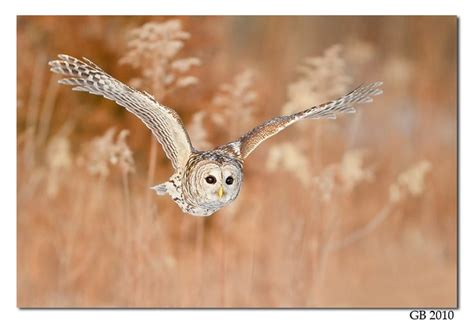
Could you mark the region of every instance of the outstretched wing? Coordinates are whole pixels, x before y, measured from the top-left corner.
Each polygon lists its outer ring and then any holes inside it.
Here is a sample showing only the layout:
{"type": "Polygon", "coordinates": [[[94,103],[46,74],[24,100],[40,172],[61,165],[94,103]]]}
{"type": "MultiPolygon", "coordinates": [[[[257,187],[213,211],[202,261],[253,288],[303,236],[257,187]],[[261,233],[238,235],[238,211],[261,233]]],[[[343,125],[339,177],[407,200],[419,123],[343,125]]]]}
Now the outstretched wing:
{"type": "Polygon", "coordinates": [[[132,88],[117,80],[105,72],[99,67],[84,57],[83,61],[67,55],[57,55],[61,59],[49,62],[52,72],[64,75],[68,77],[60,80],[59,83],[74,86],[72,90],[81,91],[85,91],[96,95],[100,95],[110,100],[114,101],[119,105],[125,108],[143,121],[162,145],[167,157],[171,160],[172,164],[175,169],[181,168],[185,166],[189,156],[194,149],[193,148],[188,135],[178,114],[173,110],[160,104],[148,93],[139,91],[132,88]]]}
{"type": "Polygon", "coordinates": [[[383,83],[377,82],[361,86],[342,97],[333,101],[316,106],[292,115],[276,117],[261,124],[245,134],[236,141],[227,145],[227,148],[232,150],[243,159],[247,157],[257,146],[267,139],[275,135],[292,124],[300,120],[307,119],[316,119],[325,118],[336,119],[336,113],[353,113],[356,111],[353,106],[356,104],[372,102],[373,97],[384,92],[379,88],[383,83]]]}

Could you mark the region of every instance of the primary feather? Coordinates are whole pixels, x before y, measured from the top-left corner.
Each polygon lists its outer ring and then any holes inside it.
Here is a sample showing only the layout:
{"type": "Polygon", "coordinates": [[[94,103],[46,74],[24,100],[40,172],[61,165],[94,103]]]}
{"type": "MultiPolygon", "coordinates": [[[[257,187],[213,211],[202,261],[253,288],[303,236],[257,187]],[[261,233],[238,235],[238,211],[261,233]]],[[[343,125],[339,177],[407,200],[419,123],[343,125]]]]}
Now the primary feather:
{"type": "Polygon", "coordinates": [[[310,108],[301,112],[286,116],[279,116],[264,122],[245,134],[236,141],[229,144],[227,146],[239,146],[239,154],[242,159],[246,158],[254,149],[264,141],[278,133],[297,121],[307,119],[315,119],[326,118],[335,119],[337,113],[352,113],[356,112],[354,105],[357,104],[372,102],[374,96],[379,95],[384,92],[379,88],[384,82],[376,82],[366,85],[360,86],[342,97],[338,99],[316,106],[310,108]]]}
{"type": "Polygon", "coordinates": [[[193,150],[189,137],[178,114],[173,110],[158,103],[150,94],[136,90],[115,79],[89,60],[83,57],[83,61],[67,55],[57,55],[61,59],[49,62],[52,72],[69,77],[60,80],[59,83],[73,86],[73,90],[88,92],[92,94],[99,95],[114,101],[119,105],[125,108],[143,121],[162,145],[166,155],[171,161],[174,168],[177,169],[185,167],[187,161],[193,150]]]}

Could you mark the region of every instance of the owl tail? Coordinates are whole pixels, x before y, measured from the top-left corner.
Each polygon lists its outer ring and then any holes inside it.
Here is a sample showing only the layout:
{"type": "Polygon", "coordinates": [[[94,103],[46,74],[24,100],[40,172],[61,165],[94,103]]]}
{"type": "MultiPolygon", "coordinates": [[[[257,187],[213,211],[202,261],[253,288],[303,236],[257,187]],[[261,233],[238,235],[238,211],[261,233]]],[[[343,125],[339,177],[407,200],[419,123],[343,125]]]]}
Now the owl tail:
{"type": "Polygon", "coordinates": [[[160,184],[150,188],[156,191],[155,192],[159,195],[166,195],[168,192],[168,182],[167,182],[160,184]]]}

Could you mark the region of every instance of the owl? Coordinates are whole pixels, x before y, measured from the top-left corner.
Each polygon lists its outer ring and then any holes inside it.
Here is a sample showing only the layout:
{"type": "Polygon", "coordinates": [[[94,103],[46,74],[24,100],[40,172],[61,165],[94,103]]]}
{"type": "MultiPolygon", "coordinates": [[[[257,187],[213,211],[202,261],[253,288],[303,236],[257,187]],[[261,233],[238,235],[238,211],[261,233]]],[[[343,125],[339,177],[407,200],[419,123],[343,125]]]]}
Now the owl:
{"type": "Polygon", "coordinates": [[[159,103],[149,94],[144,91],[139,91],[119,81],[105,72],[98,66],[86,58],[80,60],[67,55],[58,55],[59,59],[49,62],[52,72],[66,76],[59,83],[73,86],[73,90],[88,92],[114,101],[139,118],[151,131],[162,146],[167,157],[171,162],[175,173],[165,182],[151,188],[159,195],[168,194],[184,213],[196,216],[209,216],[235,200],[239,194],[243,181],[243,172],[244,160],[263,142],[293,124],[301,120],[326,118],[335,119],[337,113],[355,113],[354,104],[372,102],[372,97],[382,93],[381,87],[382,81],[361,86],[340,98],[291,115],[278,116],[259,125],[236,140],[208,151],[199,151],[194,148],[179,116],[174,110],[159,103]]]}

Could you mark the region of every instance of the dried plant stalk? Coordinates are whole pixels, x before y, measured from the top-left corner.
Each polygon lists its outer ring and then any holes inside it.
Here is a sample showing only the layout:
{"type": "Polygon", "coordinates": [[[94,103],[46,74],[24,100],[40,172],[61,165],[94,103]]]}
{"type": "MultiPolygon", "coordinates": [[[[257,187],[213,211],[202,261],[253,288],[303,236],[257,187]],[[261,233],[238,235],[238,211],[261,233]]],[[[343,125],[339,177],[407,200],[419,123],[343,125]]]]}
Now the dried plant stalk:
{"type": "Polygon", "coordinates": [[[109,128],[103,135],[92,139],[86,146],[84,153],[79,159],[79,164],[84,164],[91,175],[97,175],[104,178],[108,177],[110,173],[110,165],[118,165],[123,174],[127,174],[135,171],[135,163],[133,157],[133,153],[125,141],[129,131],[127,130],[122,130],[118,135],[116,141],[114,138],[116,132],[115,128],[109,128]]]}
{"type": "Polygon", "coordinates": [[[204,125],[204,119],[207,115],[207,111],[199,111],[193,115],[191,122],[187,128],[190,138],[192,138],[193,144],[197,149],[204,150],[208,150],[212,148],[212,144],[208,139],[208,134],[204,125]]]}
{"type": "MultiPolygon", "coordinates": [[[[194,66],[200,65],[200,61],[197,57],[181,58],[176,57],[184,46],[184,42],[190,37],[190,33],[183,30],[180,20],[173,19],[161,23],[153,22],[147,23],[140,27],[132,30],[128,34],[129,39],[127,44],[128,48],[127,52],[120,61],[121,63],[128,64],[141,71],[141,76],[136,78],[131,81],[132,85],[150,90],[151,92],[159,102],[163,102],[170,93],[173,90],[195,84],[199,81],[196,77],[185,74],[194,66]]],[[[157,158],[158,144],[151,134],[151,140],[149,158],[149,166],[147,178],[147,183],[150,188],[155,181],[155,170],[157,158]]],[[[152,210],[151,206],[153,194],[150,192],[147,198],[147,209],[152,210]]]]}
{"type": "Polygon", "coordinates": [[[256,107],[257,93],[254,89],[255,85],[255,74],[250,68],[236,75],[231,83],[226,83],[220,86],[218,93],[213,97],[212,101],[214,105],[221,109],[211,115],[212,120],[217,126],[225,127],[228,134],[228,139],[231,140],[239,136],[242,132],[247,130],[254,122],[254,115],[256,107]]]}
{"type": "Polygon", "coordinates": [[[290,172],[295,175],[298,180],[305,186],[309,185],[311,176],[310,165],[307,156],[296,146],[290,143],[284,143],[274,146],[270,149],[266,163],[266,170],[270,172],[274,172],[278,170],[284,170],[290,172]]]}
{"type": "Polygon", "coordinates": [[[287,89],[288,100],[281,110],[283,114],[291,114],[299,111],[303,108],[314,106],[317,103],[321,103],[337,97],[345,93],[348,89],[348,87],[351,82],[351,77],[346,74],[346,65],[342,55],[342,45],[334,45],[324,51],[323,56],[315,57],[307,57],[302,64],[297,68],[301,76],[294,82],[289,85],[287,89]]]}
{"type": "Polygon", "coordinates": [[[37,146],[40,147],[44,145],[46,141],[47,137],[49,133],[51,120],[53,113],[59,87],[57,81],[59,77],[52,75],[50,79],[45,97],[41,114],[39,121],[38,129],[38,133],[37,146]]]}
{"type": "Polygon", "coordinates": [[[40,104],[40,99],[45,71],[46,56],[43,52],[37,58],[34,69],[27,108],[27,115],[26,126],[28,137],[25,141],[24,154],[25,169],[29,169],[35,165],[36,153],[36,135],[40,104]]]}
{"type": "Polygon", "coordinates": [[[132,80],[133,85],[143,88],[148,88],[158,101],[163,101],[168,94],[173,90],[195,84],[198,82],[197,78],[186,74],[192,67],[201,65],[201,61],[197,57],[181,58],[176,57],[182,49],[186,40],[190,38],[190,33],[182,30],[182,26],[180,20],[169,20],[162,23],[153,22],[147,23],[140,27],[132,30],[128,34],[128,50],[119,63],[128,64],[141,71],[141,76],[132,80]]]}
{"type": "Polygon", "coordinates": [[[66,175],[71,168],[73,163],[73,159],[71,150],[71,146],[69,138],[69,131],[61,131],[50,139],[46,148],[45,159],[47,170],[47,179],[46,193],[49,198],[55,197],[58,193],[61,185],[67,177],[66,175]]]}

